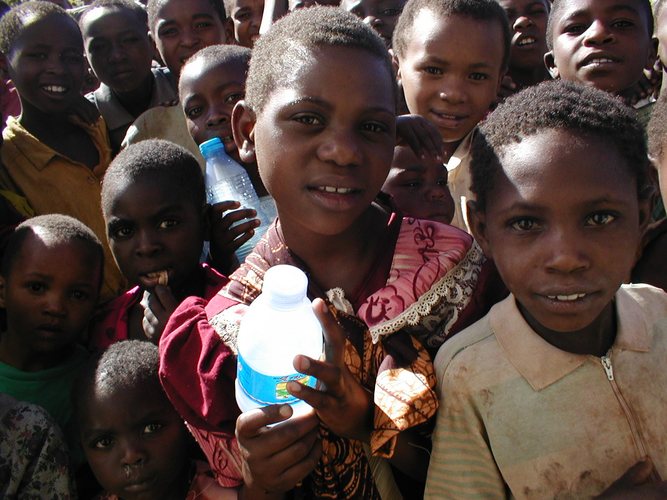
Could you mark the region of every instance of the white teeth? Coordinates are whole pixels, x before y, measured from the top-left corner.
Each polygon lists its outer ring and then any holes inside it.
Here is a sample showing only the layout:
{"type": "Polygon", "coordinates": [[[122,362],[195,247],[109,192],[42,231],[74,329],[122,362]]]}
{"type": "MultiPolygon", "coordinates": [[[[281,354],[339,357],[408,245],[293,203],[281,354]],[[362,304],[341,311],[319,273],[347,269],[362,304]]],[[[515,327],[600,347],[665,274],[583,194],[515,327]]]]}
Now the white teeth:
{"type": "Polygon", "coordinates": [[[536,42],[536,39],[532,37],[527,37],[523,39],[516,45],[521,46],[534,43],[536,42]]]}
{"type": "Polygon", "coordinates": [[[549,295],[548,298],[552,300],[565,301],[574,301],[582,298],[586,296],[586,294],[584,293],[577,293],[579,294],[563,295],[549,295]]]}
{"type": "Polygon", "coordinates": [[[586,64],[591,65],[595,65],[609,63],[613,63],[613,60],[612,60],[608,58],[599,58],[597,59],[593,59],[591,60],[586,64]]]}
{"type": "Polygon", "coordinates": [[[46,91],[54,93],[62,93],[66,92],[66,88],[61,86],[51,85],[42,87],[46,90],[46,91]]]}
{"type": "Polygon", "coordinates": [[[349,188],[339,188],[331,186],[323,186],[316,188],[320,191],[327,192],[327,193],[346,194],[353,192],[353,189],[349,188]]]}

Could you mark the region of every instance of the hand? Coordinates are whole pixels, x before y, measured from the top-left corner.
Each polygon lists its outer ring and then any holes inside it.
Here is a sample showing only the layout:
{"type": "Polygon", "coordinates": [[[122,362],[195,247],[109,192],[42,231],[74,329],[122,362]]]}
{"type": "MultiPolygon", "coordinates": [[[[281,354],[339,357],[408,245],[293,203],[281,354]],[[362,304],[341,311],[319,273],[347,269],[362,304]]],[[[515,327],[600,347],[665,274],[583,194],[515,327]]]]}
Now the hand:
{"type": "Polygon", "coordinates": [[[646,500],[667,498],[667,481],[659,481],[653,480],[654,472],[652,461],[647,457],[643,460],[636,463],[631,467],[617,480],[597,498],[602,499],[646,500]]]}
{"type": "Polygon", "coordinates": [[[239,264],[235,259],[234,252],[254,236],[255,230],[260,224],[260,220],[256,218],[256,211],[252,209],[239,209],[240,203],[236,201],[225,201],[212,206],[209,213],[210,227],[210,251],[214,266],[223,273],[228,273],[234,270],[239,264]],[[233,227],[230,227],[235,223],[246,219],[246,221],[233,227]]]}
{"type": "Polygon", "coordinates": [[[287,388],[292,395],[305,401],[315,409],[317,415],[326,426],[339,436],[369,442],[373,423],[374,404],[372,396],[351,373],[345,364],[344,357],[346,335],[327,307],[323,300],[317,298],[313,303],[313,309],[323,328],[325,339],[325,361],[320,361],[301,355],[294,357],[294,367],[298,372],[316,377],[321,385],[321,389],[314,389],[295,382],[289,382],[287,388]]]}
{"type": "Polygon", "coordinates": [[[318,438],[319,422],[313,411],[285,421],[293,414],[290,405],[272,405],[263,408],[249,411],[241,414],[236,423],[236,435],[242,459],[242,471],[245,485],[249,488],[273,492],[282,492],[291,490],[312,471],[319,461],[322,453],[321,445],[318,438]],[[271,427],[266,426],[278,422],[283,422],[271,427]]]}
{"type": "Polygon", "coordinates": [[[78,95],[72,106],[70,114],[76,117],[88,125],[94,125],[100,117],[100,113],[96,106],[82,95],[78,95]]]}
{"type": "Polygon", "coordinates": [[[662,66],[659,61],[653,67],[644,71],[639,81],[635,84],[625,98],[626,104],[633,106],[640,101],[649,97],[657,97],[659,93],[662,82],[662,66]]]}
{"type": "Polygon", "coordinates": [[[411,147],[416,156],[423,158],[430,156],[434,157],[440,161],[443,161],[444,153],[444,146],[442,138],[437,128],[422,116],[413,114],[397,116],[396,124],[397,136],[411,147]]]}
{"type": "Polygon", "coordinates": [[[160,285],[156,285],[152,293],[145,290],[141,303],[144,309],[144,316],[142,322],[144,333],[149,340],[157,345],[168,320],[170,316],[179,304],[179,303],[167,286],[160,285]]]}

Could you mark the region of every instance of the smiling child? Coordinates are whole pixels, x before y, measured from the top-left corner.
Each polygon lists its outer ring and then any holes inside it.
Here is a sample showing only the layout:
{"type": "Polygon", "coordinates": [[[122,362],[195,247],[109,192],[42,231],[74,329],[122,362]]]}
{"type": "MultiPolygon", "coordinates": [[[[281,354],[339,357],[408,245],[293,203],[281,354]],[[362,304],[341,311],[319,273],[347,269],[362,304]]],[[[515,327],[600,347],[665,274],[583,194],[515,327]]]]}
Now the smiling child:
{"type": "Polygon", "coordinates": [[[647,285],[624,285],[637,258],[642,233],[649,218],[647,193],[648,165],[643,129],[629,108],[605,92],[566,82],[549,82],[527,89],[505,101],[489,118],[473,142],[472,176],[476,201],[469,206],[473,233],[487,256],[493,260],[512,295],[492,308],[488,315],[442,346],[435,361],[441,399],[427,484],[427,498],[486,496],[496,498],[592,497],[600,494],[637,461],[644,489],[666,488],[658,479],[667,473],[667,441],[662,423],[667,417],[667,374],[662,366],[667,347],[667,293],[647,285]]]}

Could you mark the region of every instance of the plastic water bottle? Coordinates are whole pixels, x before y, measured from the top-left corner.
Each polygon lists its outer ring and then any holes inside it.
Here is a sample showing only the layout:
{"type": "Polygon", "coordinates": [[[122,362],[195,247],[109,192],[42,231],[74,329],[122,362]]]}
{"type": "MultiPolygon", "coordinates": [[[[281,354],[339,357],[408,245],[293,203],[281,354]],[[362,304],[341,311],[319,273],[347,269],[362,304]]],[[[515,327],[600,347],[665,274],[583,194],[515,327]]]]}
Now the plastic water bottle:
{"type": "Polygon", "coordinates": [[[199,147],[202,154],[206,161],[205,183],[208,203],[212,205],[219,202],[232,200],[240,202],[241,207],[254,209],[260,222],[260,226],[256,228],[253,237],[236,251],[238,261],[242,263],[269,226],[269,222],[261,207],[261,204],[246,170],[226,153],[223,142],[218,138],[213,138],[202,143],[199,147]]]}
{"type": "Polygon", "coordinates": [[[262,293],[249,307],[242,320],[237,340],[238,355],[236,387],[236,399],[240,409],[246,411],[272,404],[291,404],[294,415],[304,414],[311,406],[287,392],[287,382],[296,381],[310,387],[315,387],[317,380],[313,377],[296,372],[292,364],[295,355],[302,354],[314,359],[320,359],[323,352],[323,339],[321,326],[306,295],[308,282],[306,275],[298,268],[288,265],[278,265],[269,269],[265,274],[262,293]]]}

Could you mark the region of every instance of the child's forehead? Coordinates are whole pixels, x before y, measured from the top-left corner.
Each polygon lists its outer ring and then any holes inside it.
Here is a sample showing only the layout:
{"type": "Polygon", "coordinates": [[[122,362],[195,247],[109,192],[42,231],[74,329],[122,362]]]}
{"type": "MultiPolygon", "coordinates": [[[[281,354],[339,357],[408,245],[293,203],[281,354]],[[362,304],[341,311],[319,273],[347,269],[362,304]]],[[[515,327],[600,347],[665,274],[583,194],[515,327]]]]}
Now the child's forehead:
{"type": "Polygon", "coordinates": [[[200,16],[217,16],[218,14],[209,0],[166,0],[160,6],[157,12],[155,24],[175,21],[188,20],[200,16]]]}
{"type": "Polygon", "coordinates": [[[110,5],[106,6],[100,6],[87,11],[83,17],[80,24],[82,31],[85,31],[91,24],[96,23],[103,28],[109,27],[109,18],[114,17],[122,17],[124,21],[128,23],[123,27],[128,30],[138,28],[147,31],[147,27],[145,23],[140,20],[137,14],[130,9],[119,5],[110,5]]]}
{"type": "Polygon", "coordinates": [[[230,59],[223,61],[210,60],[202,57],[186,63],[182,70],[179,85],[182,90],[186,90],[190,87],[200,83],[202,79],[215,79],[218,86],[223,86],[232,82],[236,82],[244,84],[246,79],[248,64],[240,59],[230,59]]]}
{"type": "Polygon", "coordinates": [[[23,28],[17,40],[17,43],[29,44],[38,43],[50,45],[61,44],[68,45],[83,46],[83,41],[80,29],[73,19],[65,14],[54,13],[42,18],[38,18],[33,15],[29,15],[23,18],[23,28]],[[53,37],[53,31],[57,31],[59,35],[56,40],[53,37]]]}
{"type": "Polygon", "coordinates": [[[559,0],[551,14],[553,17],[552,22],[554,25],[564,19],[580,16],[595,17],[603,15],[608,15],[628,13],[634,13],[644,18],[648,23],[648,16],[653,17],[648,0],[559,0]]]}
{"type": "Polygon", "coordinates": [[[130,215],[139,215],[143,217],[157,216],[167,210],[171,213],[175,211],[182,211],[197,208],[194,198],[184,193],[178,180],[170,178],[161,178],[151,175],[147,175],[135,179],[125,178],[116,183],[109,194],[110,201],[109,212],[105,217],[120,217],[124,219],[130,215]]]}

